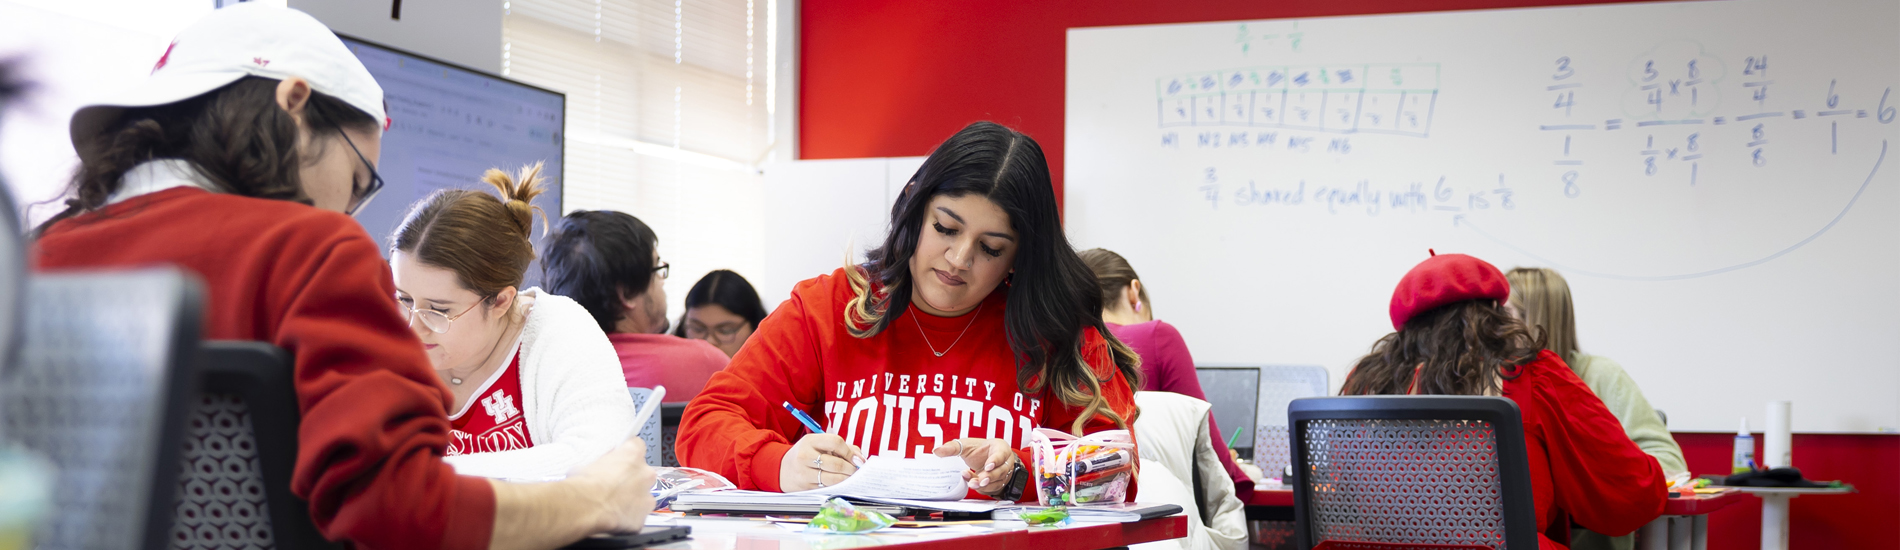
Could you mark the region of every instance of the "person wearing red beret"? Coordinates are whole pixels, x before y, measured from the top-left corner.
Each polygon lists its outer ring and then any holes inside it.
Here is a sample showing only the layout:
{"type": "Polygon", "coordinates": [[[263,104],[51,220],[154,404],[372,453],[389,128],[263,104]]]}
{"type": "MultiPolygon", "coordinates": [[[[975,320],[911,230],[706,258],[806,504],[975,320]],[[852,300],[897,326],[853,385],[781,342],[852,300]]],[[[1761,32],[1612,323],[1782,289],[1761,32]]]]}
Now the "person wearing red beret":
{"type": "Polygon", "coordinates": [[[1346,378],[1341,395],[1433,394],[1502,396],[1515,402],[1520,410],[1542,549],[1566,548],[1543,534],[1566,531],[1570,521],[1593,531],[1614,536],[1632,532],[1661,514],[1667,497],[1664,473],[1656,459],[1647,455],[1626,436],[1619,421],[1559,356],[1542,348],[1542,339],[1509,310],[1510,285],[1503,273],[1490,264],[1465,254],[1447,254],[1430,257],[1405,275],[1394,290],[1389,310],[1395,331],[1377,341],[1346,378]]]}

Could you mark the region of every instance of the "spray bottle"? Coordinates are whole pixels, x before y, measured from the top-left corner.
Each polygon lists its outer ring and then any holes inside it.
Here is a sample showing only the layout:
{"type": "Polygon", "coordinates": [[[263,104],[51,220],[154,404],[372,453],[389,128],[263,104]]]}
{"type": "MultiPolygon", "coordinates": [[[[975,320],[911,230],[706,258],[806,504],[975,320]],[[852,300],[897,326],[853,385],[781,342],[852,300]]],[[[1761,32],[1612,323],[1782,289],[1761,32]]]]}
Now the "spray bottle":
{"type": "Polygon", "coordinates": [[[1749,431],[1746,417],[1742,417],[1740,425],[1740,429],[1734,439],[1732,473],[1738,474],[1753,471],[1756,465],[1754,448],[1754,439],[1749,431]]]}

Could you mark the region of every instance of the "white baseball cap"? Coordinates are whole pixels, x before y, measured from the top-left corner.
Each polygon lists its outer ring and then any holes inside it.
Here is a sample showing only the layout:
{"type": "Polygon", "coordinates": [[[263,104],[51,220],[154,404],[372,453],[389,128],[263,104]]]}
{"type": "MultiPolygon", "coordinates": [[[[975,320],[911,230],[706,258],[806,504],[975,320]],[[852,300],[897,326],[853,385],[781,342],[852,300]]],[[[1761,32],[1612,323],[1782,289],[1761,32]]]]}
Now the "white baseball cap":
{"type": "Polygon", "coordinates": [[[69,126],[72,141],[82,160],[93,158],[103,147],[102,136],[125,108],[157,106],[185,100],[213,91],[249,75],[279,80],[295,76],[308,81],[313,90],[338,99],[370,115],[386,129],[388,122],[382,90],[365,67],[330,29],[303,11],[248,1],[213,11],[178,34],[143,83],[76,111],[69,126]]]}

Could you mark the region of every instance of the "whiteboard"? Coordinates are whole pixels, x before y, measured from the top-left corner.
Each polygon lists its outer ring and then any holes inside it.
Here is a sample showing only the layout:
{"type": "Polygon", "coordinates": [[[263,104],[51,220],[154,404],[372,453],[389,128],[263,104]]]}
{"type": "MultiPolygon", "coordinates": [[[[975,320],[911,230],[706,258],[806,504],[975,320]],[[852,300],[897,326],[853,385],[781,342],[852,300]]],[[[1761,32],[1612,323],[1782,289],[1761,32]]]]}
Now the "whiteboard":
{"type": "Polygon", "coordinates": [[[834,272],[847,262],[863,263],[865,252],[882,244],[887,232],[890,209],[910,177],[921,165],[925,157],[898,157],[792,161],[764,165],[764,256],[762,276],[751,280],[768,310],[787,299],[797,282],[834,272]]]}
{"type": "Polygon", "coordinates": [[[1157,317],[1179,326],[1199,362],[1327,365],[1337,388],[1351,364],[1392,327],[1387,312],[1393,285],[1431,250],[1474,254],[1500,267],[1553,266],[1572,284],[1582,349],[1620,361],[1677,431],[1729,431],[1745,416],[1759,430],[1768,400],[1794,400],[1794,429],[1805,432],[1892,432],[1900,423],[1900,221],[1895,110],[1900,105],[1900,2],[1724,1],[1077,29],[1067,35],[1066,220],[1078,248],[1105,247],[1126,255],[1148,285],[1157,317]]]}

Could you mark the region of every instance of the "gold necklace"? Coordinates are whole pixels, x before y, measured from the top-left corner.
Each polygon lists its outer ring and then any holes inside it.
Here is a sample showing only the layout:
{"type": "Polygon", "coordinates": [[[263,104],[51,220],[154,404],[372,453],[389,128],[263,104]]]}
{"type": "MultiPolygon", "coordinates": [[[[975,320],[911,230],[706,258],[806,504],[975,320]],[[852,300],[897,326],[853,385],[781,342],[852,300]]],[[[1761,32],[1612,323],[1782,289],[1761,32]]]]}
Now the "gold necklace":
{"type": "Polygon", "coordinates": [[[954,347],[973,325],[984,304],[980,302],[978,307],[972,314],[972,318],[956,339],[942,351],[937,351],[931,343],[921,327],[921,323],[913,316],[913,322],[917,327],[922,337],[926,340],[926,344],[937,357],[941,357],[954,347]]]}

